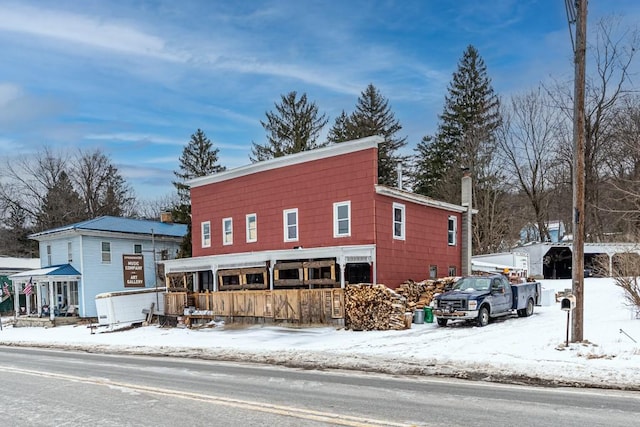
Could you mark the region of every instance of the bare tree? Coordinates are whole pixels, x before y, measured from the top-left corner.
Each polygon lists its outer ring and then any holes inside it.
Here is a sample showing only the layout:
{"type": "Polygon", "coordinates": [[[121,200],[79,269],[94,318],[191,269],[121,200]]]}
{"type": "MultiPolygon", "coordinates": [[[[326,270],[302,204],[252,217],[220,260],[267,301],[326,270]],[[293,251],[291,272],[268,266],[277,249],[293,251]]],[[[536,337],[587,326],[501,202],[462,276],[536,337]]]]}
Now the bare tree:
{"type": "Polygon", "coordinates": [[[614,124],[614,137],[607,163],[610,177],[609,183],[613,190],[608,193],[610,202],[607,209],[611,214],[619,216],[623,222],[624,239],[630,241],[636,241],[640,235],[640,97],[630,97],[625,100],[624,105],[618,109],[614,124]]]}
{"type": "Polygon", "coordinates": [[[1,171],[0,188],[0,210],[3,220],[4,231],[18,237],[4,240],[3,253],[24,254],[33,252],[32,244],[25,237],[32,233],[63,224],[71,223],[101,215],[133,216],[135,199],[132,192],[109,158],[98,150],[91,152],[79,152],[73,163],[65,153],[55,153],[49,146],[31,155],[7,160],[1,171]]]}
{"type": "Polygon", "coordinates": [[[25,214],[25,221],[27,225],[34,225],[41,208],[45,202],[48,193],[56,184],[61,173],[65,171],[67,161],[65,157],[55,153],[49,147],[45,147],[31,156],[23,156],[16,159],[6,160],[3,170],[3,179],[0,183],[0,201],[6,214],[12,209],[19,208],[25,214]]]}
{"type": "Polygon", "coordinates": [[[103,215],[122,216],[134,216],[135,197],[132,190],[125,181],[107,155],[99,149],[93,150],[79,150],[74,159],[74,168],[69,172],[73,182],[85,205],[85,213],[87,218],[92,218],[103,215]]]}
{"type": "MultiPolygon", "coordinates": [[[[605,240],[605,234],[618,224],[605,219],[606,207],[607,175],[606,166],[614,133],[613,125],[619,106],[630,93],[630,74],[637,50],[640,45],[640,38],[636,29],[621,29],[617,19],[611,17],[603,19],[596,24],[595,41],[589,47],[590,58],[587,62],[594,65],[588,68],[588,75],[586,83],[585,103],[585,232],[593,242],[605,240]]],[[[570,85],[557,85],[548,91],[560,109],[566,113],[567,120],[571,121],[572,115],[573,96],[570,85]]],[[[571,145],[567,145],[561,151],[568,159],[572,158],[571,145]]]]}
{"type": "Polygon", "coordinates": [[[137,214],[142,218],[156,220],[161,217],[161,213],[170,212],[174,206],[178,206],[180,203],[180,196],[175,192],[150,200],[140,200],[137,209],[137,214]]]}
{"type": "Polygon", "coordinates": [[[529,202],[527,221],[536,225],[539,239],[545,241],[550,239],[548,230],[549,212],[553,185],[554,171],[559,165],[557,153],[559,130],[558,112],[550,106],[549,99],[540,87],[521,95],[514,95],[503,114],[503,123],[498,134],[498,145],[500,154],[505,160],[504,165],[509,178],[529,202]]]}

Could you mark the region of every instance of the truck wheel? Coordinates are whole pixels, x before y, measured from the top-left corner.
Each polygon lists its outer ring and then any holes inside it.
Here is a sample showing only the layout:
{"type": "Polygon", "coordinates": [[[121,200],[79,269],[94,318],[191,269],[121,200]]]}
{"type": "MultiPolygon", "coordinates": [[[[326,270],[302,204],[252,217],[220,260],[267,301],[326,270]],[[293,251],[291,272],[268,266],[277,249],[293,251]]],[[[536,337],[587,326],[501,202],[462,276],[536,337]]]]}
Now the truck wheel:
{"type": "Polygon", "coordinates": [[[534,304],[533,299],[530,298],[527,303],[527,305],[525,311],[525,317],[528,317],[532,315],[534,311],[534,304]]]}
{"type": "Polygon", "coordinates": [[[439,326],[444,327],[446,327],[448,322],[448,319],[444,318],[437,318],[437,322],[439,326]]]}
{"type": "Polygon", "coordinates": [[[519,317],[528,317],[532,315],[534,310],[534,304],[533,299],[530,298],[527,302],[526,308],[517,310],[517,313],[519,317]]]}
{"type": "Polygon", "coordinates": [[[482,327],[488,325],[490,318],[489,311],[487,307],[486,306],[482,306],[479,311],[477,319],[477,326],[482,327]]]}

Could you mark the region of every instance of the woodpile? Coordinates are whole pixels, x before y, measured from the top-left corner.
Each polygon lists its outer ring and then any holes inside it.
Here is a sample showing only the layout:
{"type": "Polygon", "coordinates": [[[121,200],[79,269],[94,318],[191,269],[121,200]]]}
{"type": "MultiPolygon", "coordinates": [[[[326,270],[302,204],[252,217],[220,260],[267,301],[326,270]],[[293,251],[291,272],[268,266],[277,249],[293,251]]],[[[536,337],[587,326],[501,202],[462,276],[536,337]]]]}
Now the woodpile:
{"type": "Polygon", "coordinates": [[[382,284],[359,284],[357,285],[348,285],[345,290],[345,328],[355,330],[397,330],[406,329],[411,326],[410,320],[407,326],[407,319],[406,298],[382,284]]]}
{"type": "Polygon", "coordinates": [[[345,328],[355,330],[398,330],[410,328],[414,310],[421,310],[430,304],[435,294],[449,290],[455,281],[455,277],[446,277],[441,279],[416,282],[409,280],[395,290],[381,284],[370,285],[366,284],[348,285],[345,290],[345,328]]]}
{"type": "Polygon", "coordinates": [[[431,280],[426,280],[419,282],[415,282],[410,280],[402,284],[396,291],[407,299],[407,307],[408,311],[412,311],[422,309],[426,306],[429,306],[433,299],[435,294],[444,292],[450,289],[455,281],[456,277],[446,277],[441,279],[431,280]]]}

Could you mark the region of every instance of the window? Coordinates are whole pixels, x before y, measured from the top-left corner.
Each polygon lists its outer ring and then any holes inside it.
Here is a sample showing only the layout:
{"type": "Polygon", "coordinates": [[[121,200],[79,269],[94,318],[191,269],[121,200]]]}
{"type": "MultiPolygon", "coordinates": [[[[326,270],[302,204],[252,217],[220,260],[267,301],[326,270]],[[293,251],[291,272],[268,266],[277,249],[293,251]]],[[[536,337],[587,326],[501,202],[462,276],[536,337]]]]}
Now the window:
{"type": "Polygon", "coordinates": [[[211,245],[211,232],[210,223],[211,222],[208,221],[201,223],[201,243],[203,248],[212,246],[211,245]]]}
{"type": "Polygon", "coordinates": [[[52,265],[52,258],[51,245],[47,245],[46,247],[47,259],[47,264],[48,266],[52,265]]]}
{"type": "Polygon", "coordinates": [[[108,264],[111,263],[111,249],[110,242],[102,242],[101,244],[101,248],[102,256],[101,254],[102,263],[108,264]]]}
{"type": "Polygon", "coordinates": [[[456,244],[457,238],[456,234],[457,232],[457,218],[454,216],[449,216],[448,221],[448,245],[453,246],[457,245],[456,244]]]}
{"type": "Polygon", "coordinates": [[[283,210],[284,234],[284,242],[297,241],[298,239],[298,209],[283,210]]]}
{"type": "Polygon", "coordinates": [[[432,279],[436,279],[437,277],[437,265],[430,265],[429,272],[429,278],[432,279]]]}
{"type": "Polygon", "coordinates": [[[225,218],[222,220],[223,236],[223,245],[232,245],[233,243],[233,227],[232,218],[225,218]]]}
{"type": "Polygon", "coordinates": [[[72,242],[68,242],[67,247],[68,256],[67,259],[68,263],[70,263],[73,261],[72,250],[72,242]]]}
{"type": "Polygon", "coordinates": [[[350,236],[351,232],[350,225],[350,200],[345,202],[334,203],[334,237],[343,237],[350,236]]]}
{"type": "Polygon", "coordinates": [[[257,242],[257,216],[254,212],[254,214],[250,214],[246,215],[246,242],[257,242]]]}
{"type": "Polygon", "coordinates": [[[405,240],[405,206],[401,204],[395,203],[393,205],[393,235],[394,239],[405,240]]]}
{"type": "Polygon", "coordinates": [[[142,249],[142,244],[134,244],[134,254],[142,254],[143,248],[142,249]]]}
{"type": "Polygon", "coordinates": [[[457,270],[456,266],[449,266],[448,271],[448,275],[451,277],[457,276],[457,270]]]}
{"type": "Polygon", "coordinates": [[[70,281],[69,284],[69,292],[68,305],[73,305],[77,306],[79,301],[78,296],[78,282],[76,281],[70,281]]]}

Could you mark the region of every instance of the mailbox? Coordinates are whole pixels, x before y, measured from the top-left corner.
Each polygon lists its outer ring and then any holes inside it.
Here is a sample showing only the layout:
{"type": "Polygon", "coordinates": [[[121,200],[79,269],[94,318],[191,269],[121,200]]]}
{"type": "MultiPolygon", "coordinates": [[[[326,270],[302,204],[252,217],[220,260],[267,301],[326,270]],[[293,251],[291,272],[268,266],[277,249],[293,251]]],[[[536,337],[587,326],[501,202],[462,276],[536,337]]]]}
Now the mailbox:
{"type": "Polygon", "coordinates": [[[570,311],[574,309],[576,305],[576,299],[574,295],[567,295],[561,299],[561,309],[565,311],[570,311]]]}

